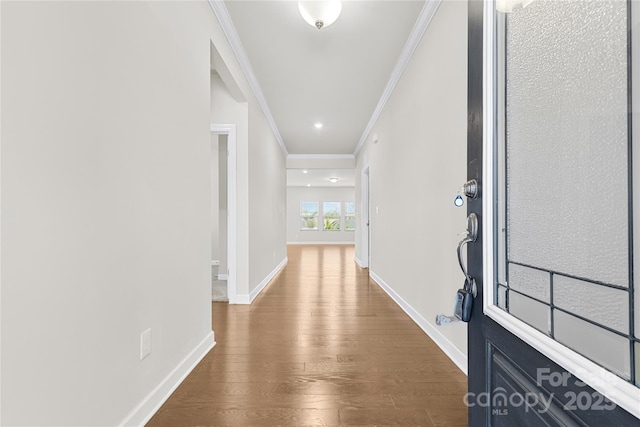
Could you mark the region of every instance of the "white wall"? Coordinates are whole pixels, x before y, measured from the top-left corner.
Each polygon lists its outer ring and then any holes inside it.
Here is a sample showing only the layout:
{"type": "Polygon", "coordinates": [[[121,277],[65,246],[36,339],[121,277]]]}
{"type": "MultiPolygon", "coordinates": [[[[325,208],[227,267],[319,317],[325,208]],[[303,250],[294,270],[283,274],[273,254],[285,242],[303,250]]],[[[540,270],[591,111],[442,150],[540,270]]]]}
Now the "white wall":
{"type": "MultiPolygon", "coordinates": [[[[210,156],[210,45],[212,39],[245,94],[251,93],[225,37],[206,2],[1,2],[2,71],[1,188],[2,199],[1,292],[1,425],[110,425],[142,423],[213,343],[210,296],[211,227],[210,156]],[[140,332],[152,328],[152,355],[139,361],[140,332]]],[[[238,148],[238,211],[247,213],[250,200],[248,127],[245,123],[243,145],[238,148]]],[[[248,293],[249,214],[239,221],[240,250],[245,252],[243,272],[248,293]]],[[[260,127],[251,136],[268,145],[272,143],[269,129],[260,127]]],[[[285,225],[280,226],[282,238],[271,243],[280,255],[285,252],[285,225]]],[[[274,196],[272,208],[285,210],[284,183],[281,193],[274,196]]],[[[248,95],[249,109],[256,102],[248,95]]],[[[284,171],[284,155],[278,166],[284,171]]]]}
{"type": "Polygon", "coordinates": [[[257,104],[252,104],[249,109],[249,201],[248,208],[250,237],[249,242],[249,259],[250,263],[249,280],[249,293],[254,298],[257,291],[266,284],[266,278],[270,276],[279,265],[283,265],[287,257],[286,240],[286,159],[270,129],[269,125],[257,104]]]}
{"type": "Polygon", "coordinates": [[[236,166],[237,188],[237,204],[236,208],[237,214],[237,260],[236,279],[237,295],[249,295],[249,231],[248,224],[249,182],[248,178],[249,172],[248,160],[249,130],[248,101],[239,102],[233,97],[228,88],[218,74],[211,74],[211,115],[210,120],[212,124],[236,124],[237,162],[236,166]]]}
{"type": "Polygon", "coordinates": [[[211,114],[211,122],[221,124],[237,124],[237,183],[238,187],[237,204],[237,242],[238,250],[237,284],[238,302],[248,303],[267,278],[286,258],[286,224],[285,220],[286,192],[286,176],[285,157],[257,102],[238,102],[218,75],[213,74],[211,88],[212,109],[211,114]]]}
{"type": "MultiPolygon", "coordinates": [[[[287,187],[287,243],[355,243],[355,234],[359,231],[335,231],[331,230],[305,231],[300,230],[300,202],[305,201],[317,201],[321,205],[323,201],[332,202],[336,202],[355,201],[355,191],[354,187],[287,187]]],[[[344,204],[341,214],[342,220],[342,224],[344,224],[344,204]]]]}
{"type": "MultiPolygon", "coordinates": [[[[441,335],[451,354],[463,363],[466,353],[466,325],[462,323],[442,328],[435,326],[434,320],[437,313],[451,314],[455,291],[463,285],[463,276],[457,263],[456,246],[466,226],[466,208],[455,208],[453,202],[457,190],[466,179],[466,167],[467,7],[465,2],[443,1],[370,135],[379,135],[379,143],[373,144],[370,137],[357,159],[356,184],[356,201],[360,202],[360,174],[365,165],[370,165],[371,247],[371,274],[390,287],[424,328],[441,335]]],[[[363,259],[360,233],[356,233],[357,257],[363,259]]]]}

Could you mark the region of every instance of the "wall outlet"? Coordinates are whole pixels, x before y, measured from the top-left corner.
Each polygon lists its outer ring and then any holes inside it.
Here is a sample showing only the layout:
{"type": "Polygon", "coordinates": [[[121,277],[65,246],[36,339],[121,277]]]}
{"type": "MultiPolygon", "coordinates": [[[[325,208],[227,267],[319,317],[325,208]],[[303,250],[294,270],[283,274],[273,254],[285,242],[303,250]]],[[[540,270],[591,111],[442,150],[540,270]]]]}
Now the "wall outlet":
{"type": "Polygon", "coordinates": [[[142,360],[150,354],[151,354],[152,342],[151,327],[141,333],[140,338],[140,360],[142,360]]]}

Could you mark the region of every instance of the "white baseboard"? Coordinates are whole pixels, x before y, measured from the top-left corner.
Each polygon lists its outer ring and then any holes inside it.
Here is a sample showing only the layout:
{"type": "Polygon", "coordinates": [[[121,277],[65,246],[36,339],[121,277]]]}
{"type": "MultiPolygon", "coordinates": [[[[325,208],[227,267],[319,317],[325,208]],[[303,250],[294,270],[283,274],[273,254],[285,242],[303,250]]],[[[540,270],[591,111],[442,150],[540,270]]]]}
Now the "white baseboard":
{"type": "Polygon", "coordinates": [[[216,345],[213,330],[179,363],[179,365],[138,405],[124,420],[119,426],[141,426],[145,425],[189,374],[211,349],[216,345]]]}
{"type": "Polygon", "coordinates": [[[211,265],[216,266],[214,265],[219,265],[219,260],[212,260],[211,263],[211,265]]]}
{"type": "Polygon", "coordinates": [[[368,268],[366,267],[365,267],[363,262],[356,256],[354,258],[355,263],[361,268],[368,268]]]}
{"type": "Polygon", "coordinates": [[[217,280],[228,280],[228,274],[218,274],[217,276],[217,280]]]}
{"type": "Polygon", "coordinates": [[[251,304],[250,294],[237,294],[235,298],[229,298],[229,304],[251,304]]]}
{"type": "Polygon", "coordinates": [[[456,365],[465,375],[468,375],[467,370],[468,363],[467,356],[454,345],[437,329],[421,315],[399,295],[382,279],[377,274],[370,270],[369,272],[370,276],[412,319],[443,351],[456,365]]]}
{"type": "Polygon", "coordinates": [[[288,257],[285,257],[268,276],[263,279],[260,283],[250,294],[250,302],[254,302],[253,301],[275,276],[288,262],[288,257]]]}
{"type": "Polygon", "coordinates": [[[355,241],[294,241],[292,242],[287,242],[287,245],[355,245],[355,241]]]}
{"type": "Polygon", "coordinates": [[[238,294],[232,302],[230,299],[230,304],[251,304],[259,294],[285,265],[288,261],[288,257],[285,257],[275,268],[272,272],[271,272],[257,285],[255,289],[248,294],[238,294]]]}

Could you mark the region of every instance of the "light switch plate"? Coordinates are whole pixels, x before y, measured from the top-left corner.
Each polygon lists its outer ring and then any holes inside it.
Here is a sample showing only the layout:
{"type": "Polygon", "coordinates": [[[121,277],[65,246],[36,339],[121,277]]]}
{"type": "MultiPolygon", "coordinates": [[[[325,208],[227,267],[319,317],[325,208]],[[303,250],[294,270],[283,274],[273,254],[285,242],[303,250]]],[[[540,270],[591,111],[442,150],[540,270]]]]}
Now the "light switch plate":
{"type": "Polygon", "coordinates": [[[151,343],[152,345],[151,339],[152,337],[150,328],[141,333],[140,338],[140,360],[141,360],[148,356],[151,352],[151,343]]]}

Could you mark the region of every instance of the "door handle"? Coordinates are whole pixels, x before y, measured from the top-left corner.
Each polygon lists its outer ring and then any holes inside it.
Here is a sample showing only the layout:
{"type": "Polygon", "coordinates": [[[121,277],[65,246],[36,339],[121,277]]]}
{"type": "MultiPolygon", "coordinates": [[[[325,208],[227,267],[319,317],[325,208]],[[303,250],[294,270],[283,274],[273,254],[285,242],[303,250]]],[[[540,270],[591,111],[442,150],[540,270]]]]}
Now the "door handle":
{"type": "Polygon", "coordinates": [[[476,241],[478,234],[478,219],[476,213],[470,213],[467,219],[467,226],[466,237],[459,242],[457,248],[457,254],[460,267],[465,277],[466,284],[468,285],[474,297],[477,295],[477,289],[473,277],[469,274],[462,256],[462,250],[465,245],[476,241]]]}
{"type": "Polygon", "coordinates": [[[460,321],[467,322],[470,320],[473,300],[477,295],[477,289],[475,281],[472,276],[469,275],[462,256],[462,250],[465,245],[476,241],[478,234],[478,219],[476,213],[471,213],[467,218],[467,228],[466,235],[459,243],[457,247],[457,254],[460,267],[465,277],[463,288],[457,291],[454,306],[454,316],[446,316],[443,314],[436,315],[436,324],[442,326],[460,321]]]}
{"type": "Polygon", "coordinates": [[[457,249],[457,253],[459,264],[460,267],[466,279],[467,278],[469,277],[466,267],[462,258],[462,250],[464,246],[468,243],[472,242],[474,241],[470,237],[466,237],[458,243],[457,249]]]}
{"type": "Polygon", "coordinates": [[[464,264],[462,256],[462,249],[467,243],[471,243],[477,241],[478,227],[478,221],[476,213],[471,213],[467,218],[467,226],[466,237],[461,240],[458,244],[457,249],[457,254],[460,267],[466,279],[470,277],[464,264]]]}

